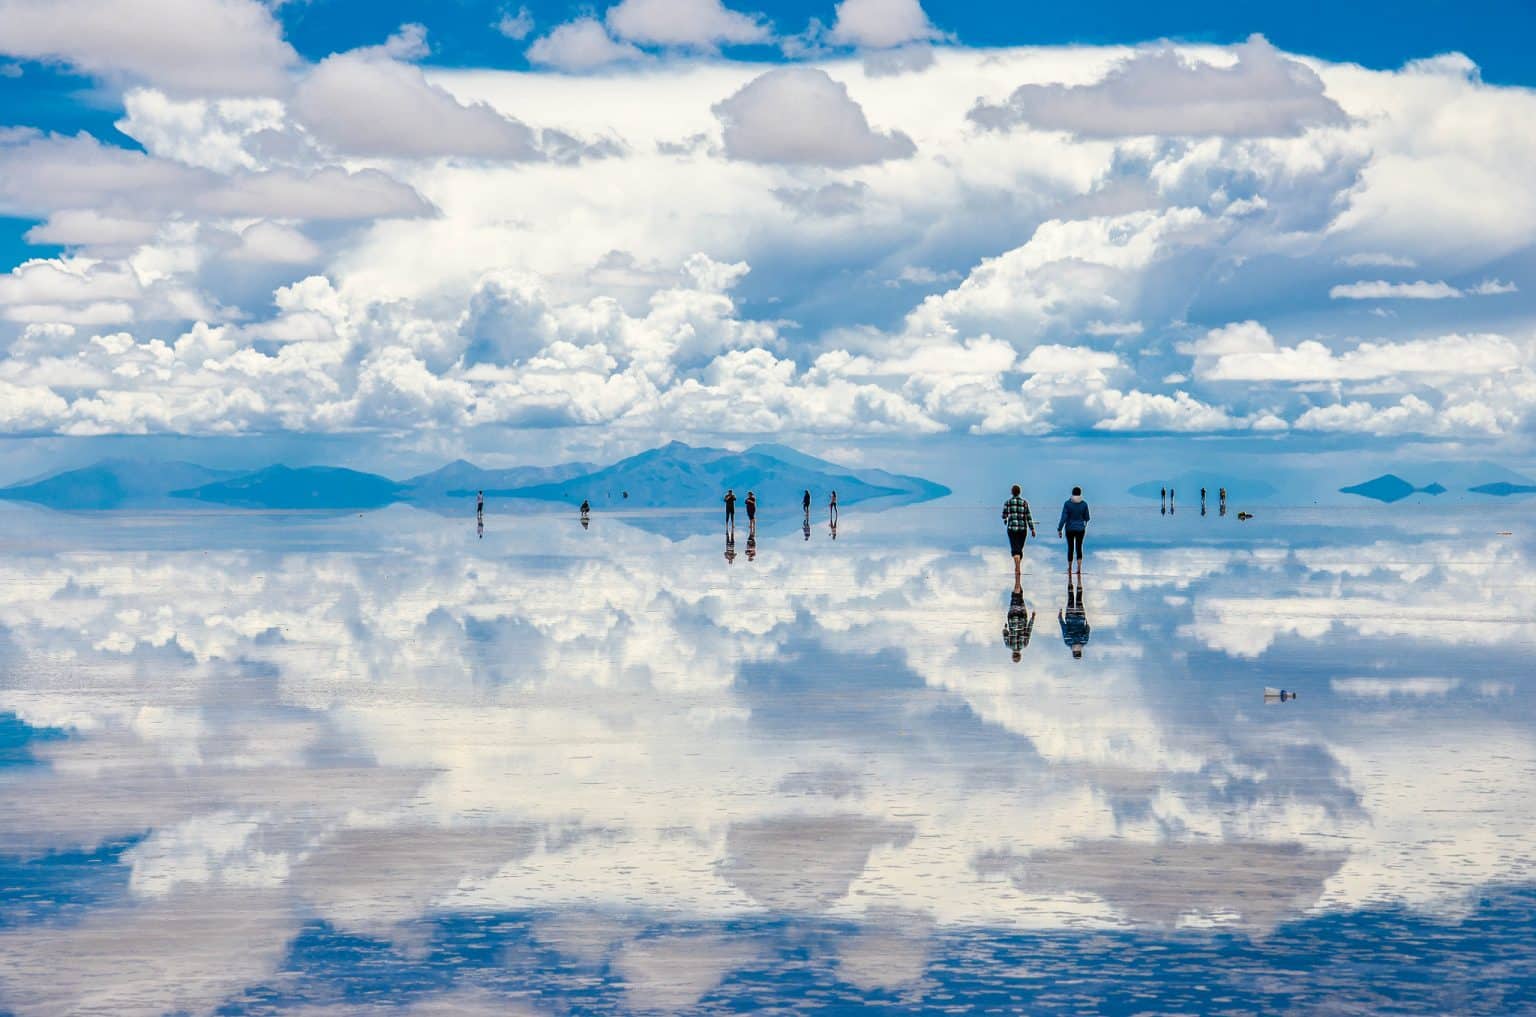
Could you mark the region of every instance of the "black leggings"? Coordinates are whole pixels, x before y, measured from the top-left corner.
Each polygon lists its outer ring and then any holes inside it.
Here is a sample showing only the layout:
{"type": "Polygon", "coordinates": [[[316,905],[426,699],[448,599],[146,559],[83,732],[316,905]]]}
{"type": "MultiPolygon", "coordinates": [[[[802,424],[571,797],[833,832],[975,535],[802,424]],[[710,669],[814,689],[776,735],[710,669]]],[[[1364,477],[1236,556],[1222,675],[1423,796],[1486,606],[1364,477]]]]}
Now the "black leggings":
{"type": "Polygon", "coordinates": [[[1067,549],[1069,562],[1084,557],[1083,546],[1085,531],[1066,531],[1067,549]]]}

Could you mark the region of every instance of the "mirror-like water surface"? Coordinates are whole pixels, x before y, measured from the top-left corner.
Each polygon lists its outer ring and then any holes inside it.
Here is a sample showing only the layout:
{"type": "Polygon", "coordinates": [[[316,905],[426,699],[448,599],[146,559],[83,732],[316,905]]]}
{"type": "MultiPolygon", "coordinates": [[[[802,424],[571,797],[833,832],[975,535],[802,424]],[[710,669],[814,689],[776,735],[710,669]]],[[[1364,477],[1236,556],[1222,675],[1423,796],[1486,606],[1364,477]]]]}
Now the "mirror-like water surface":
{"type": "Polygon", "coordinates": [[[751,545],[666,517],[488,517],[486,528],[405,508],[338,519],[214,514],[151,518],[75,517],[13,507],[0,520],[0,1014],[520,1013],[527,1014],[870,1009],[1006,1013],[1519,1012],[1536,1008],[1536,752],[1530,663],[1536,636],[1535,515],[1515,504],[1487,509],[1271,509],[1254,519],[1096,507],[1082,584],[1069,586],[1056,540],[1031,543],[1017,590],[995,509],[845,510],[834,541],[825,519],[766,519],[751,545]]]}

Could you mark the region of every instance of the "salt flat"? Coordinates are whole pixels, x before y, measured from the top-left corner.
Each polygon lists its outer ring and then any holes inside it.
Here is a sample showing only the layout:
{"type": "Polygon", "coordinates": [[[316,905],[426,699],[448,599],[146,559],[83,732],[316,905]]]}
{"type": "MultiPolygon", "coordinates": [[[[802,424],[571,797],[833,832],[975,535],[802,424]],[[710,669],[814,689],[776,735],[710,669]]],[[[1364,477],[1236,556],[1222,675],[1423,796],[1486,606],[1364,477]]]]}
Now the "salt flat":
{"type": "Polygon", "coordinates": [[[1095,505],[1078,618],[1057,541],[1030,543],[1012,627],[1013,572],[994,508],[925,506],[826,520],[766,509],[754,541],[637,514],[487,516],[486,527],[401,506],[372,514],[69,515],[10,505],[0,520],[0,1013],[553,1013],[880,1009],[1074,1013],[1310,1011],[1512,1013],[1536,1007],[1536,719],[1530,663],[1536,642],[1536,513],[1515,501],[1490,506],[1266,508],[1254,519],[1095,505]]]}

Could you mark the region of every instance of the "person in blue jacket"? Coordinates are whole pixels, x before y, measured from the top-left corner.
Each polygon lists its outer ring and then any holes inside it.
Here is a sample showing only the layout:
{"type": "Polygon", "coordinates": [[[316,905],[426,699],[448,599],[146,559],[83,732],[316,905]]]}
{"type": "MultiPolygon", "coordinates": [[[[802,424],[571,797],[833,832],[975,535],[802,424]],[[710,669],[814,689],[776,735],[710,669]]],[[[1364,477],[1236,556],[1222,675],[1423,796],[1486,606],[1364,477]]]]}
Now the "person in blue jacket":
{"type": "Polygon", "coordinates": [[[1083,542],[1087,524],[1090,518],[1089,506],[1083,498],[1081,488],[1074,487],[1070,498],[1064,503],[1058,523],[1058,536],[1065,534],[1067,542],[1068,564],[1068,572],[1071,572],[1074,559],[1077,563],[1078,573],[1081,576],[1081,566],[1083,555],[1083,542]]]}

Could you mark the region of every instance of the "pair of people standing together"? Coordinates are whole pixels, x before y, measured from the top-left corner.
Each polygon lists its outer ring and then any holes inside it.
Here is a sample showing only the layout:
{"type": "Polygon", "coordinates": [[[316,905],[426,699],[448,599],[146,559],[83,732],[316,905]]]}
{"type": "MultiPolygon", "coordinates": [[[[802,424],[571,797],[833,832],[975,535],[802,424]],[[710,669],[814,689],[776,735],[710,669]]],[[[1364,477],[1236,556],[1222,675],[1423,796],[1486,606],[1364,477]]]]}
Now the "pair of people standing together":
{"type": "MultiPolygon", "coordinates": [[[[1074,487],[1070,498],[1064,503],[1058,522],[1058,537],[1065,536],[1067,542],[1068,570],[1070,574],[1075,561],[1080,576],[1083,553],[1083,541],[1091,513],[1079,487],[1074,487]]],[[[1021,569],[1023,552],[1027,536],[1037,536],[1034,521],[1027,501],[1022,498],[1020,485],[1013,485],[1010,498],[1004,503],[1002,517],[1008,534],[1016,575],[1021,569]]]]}

